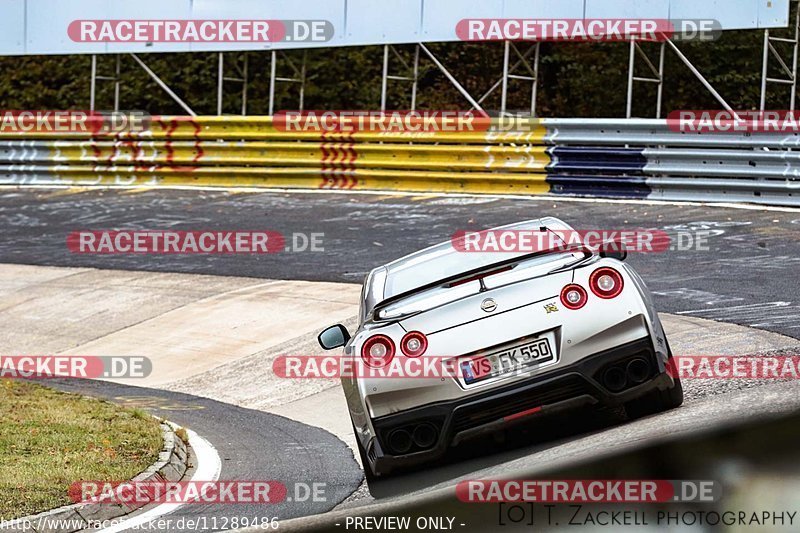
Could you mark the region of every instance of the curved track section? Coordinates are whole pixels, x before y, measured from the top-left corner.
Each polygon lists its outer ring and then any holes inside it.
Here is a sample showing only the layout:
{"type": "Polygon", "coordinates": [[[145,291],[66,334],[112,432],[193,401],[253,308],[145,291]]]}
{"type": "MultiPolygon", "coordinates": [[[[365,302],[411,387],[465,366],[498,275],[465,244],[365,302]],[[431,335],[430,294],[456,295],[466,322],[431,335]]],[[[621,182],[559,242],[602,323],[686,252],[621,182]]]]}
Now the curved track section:
{"type": "MultiPolygon", "coordinates": [[[[672,314],[665,319],[676,350],[689,354],[762,354],[797,350],[799,289],[791,283],[800,257],[800,211],[635,203],[568,202],[553,199],[254,192],[135,190],[123,192],[18,190],[0,193],[0,219],[7,229],[0,246],[0,263],[55,265],[57,269],[8,265],[2,268],[27,270],[36,283],[19,283],[20,276],[5,276],[5,319],[23,324],[15,342],[4,345],[4,352],[126,353],[147,351],[164,373],[154,376],[145,389],[110,383],[66,383],[61,386],[122,401],[140,401],[209,439],[223,456],[222,479],[278,479],[287,483],[321,481],[332,484],[327,503],[227,510],[197,506],[184,510],[194,516],[277,513],[282,519],[326,511],[354,491],[362,476],[350,450],[346,412],[338,387],[332,382],[282,383],[269,375],[271,356],[314,349],[314,333],[322,326],[354,316],[359,282],[370,267],[445,239],[459,229],[481,229],[528,218],[555,214],[581,229],[659,228],[675,235],[705,233],[705,246],[628,258],[654,290],[657,308],[672,314]],[[269,256],[95,256],[70,254],[65,235],[77,229],[142,229],[264,229],[282,231],[285,235],[323,233],[324,252],[277,253],[269,256]]],[[[568,465],[589,459],[600,445],[623,450],[665,438],[669,433],[688,434],[770,413],[784,413],[798,408],[796,383],[732,382],[689,382],[685,408],[625,425],[613,420],[595,421],[542,442],[523,432],[519,440],[429,470],[398,477],[375,488],[385,499],[366,508],[369,512],[401,507],[411,500],[447,494],[455,479],[541,472],[539,465],[568,465]]],[[[371,502],[362,488],[343,507],[371,502]]],[[[322,520],[346,515],[347,509],[322,520]]]]}
{"type": "Polygon", "coordinates": [[[689,249],[652,254],[633,254],[629,259],[654,291],[658,310],[738,324],[798,337],[800,327],[795,318],[800,311],[800,296],[792,281],[800,264],[800,210],[752,207],[746,209],[695,204],[653,204],[638,202],[571,201],[558,198],[420,195],[402,195],[134,189],[105,191],[62,189],[0,189],[0,222],[6,230],[0,242],[0,263],[12,263],[243,276],[259,278],[360,283],[369,268],[450,238],[456,230],[482,229],[541,216],[558,216],[579,229],[607,229],[657,228],[677,236],[678,232],[704,237],[703,251],[685,243],[689,249]],[[324,252],[281,253],[264,256],[227,255],[97,256],[71,254],[65,244],[66,235],[77,229],[270,229],[285,235],[323,233],[324,252]]]}

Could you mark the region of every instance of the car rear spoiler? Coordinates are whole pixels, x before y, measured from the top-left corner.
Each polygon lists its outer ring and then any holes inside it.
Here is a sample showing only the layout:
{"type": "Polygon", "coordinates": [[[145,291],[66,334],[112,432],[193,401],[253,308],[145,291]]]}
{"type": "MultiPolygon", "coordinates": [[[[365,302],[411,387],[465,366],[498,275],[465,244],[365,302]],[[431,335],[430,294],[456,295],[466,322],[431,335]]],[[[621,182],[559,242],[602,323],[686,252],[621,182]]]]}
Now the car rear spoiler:
{"type": "Polygon", "coordinates": [[[375,305],[371,316],[377,316],[382,309],[396,302],[433,288],[451,288],[471,281],[480,280],[490,276],[511,270],[518,264],[535,257],[550,254],[573,253],[583,253],[584,257],[547,273],[549,274],[572,268],[578,263],[585,261],[594,256],[597,252],[583,245],[570,245],[566,247],[534,252],[488,265],[441,279],[402,293],[393,296],[375,305]]]}

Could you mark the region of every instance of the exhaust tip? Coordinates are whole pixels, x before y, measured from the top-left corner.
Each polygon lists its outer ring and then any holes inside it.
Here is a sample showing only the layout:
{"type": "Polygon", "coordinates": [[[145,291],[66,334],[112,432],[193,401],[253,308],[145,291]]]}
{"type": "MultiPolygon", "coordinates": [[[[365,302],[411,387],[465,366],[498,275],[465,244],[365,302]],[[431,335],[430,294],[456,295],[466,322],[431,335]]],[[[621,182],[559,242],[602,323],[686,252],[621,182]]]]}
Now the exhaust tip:
{"type": "Polygon", "coordinates": [[[612,392],[618,392],[624,389],[626,384],[626,374],[620,367],[612,367],[605,371],[603,378],[603,383],[608,390],[612,392]]]}
{"type": "Polygon", "coordinates": [[[640,384],[646,381],[650,374],[650,365],[645,359],[637,358],[629,362],[627,366],[627,375],[631,382],[636,384],[640,384]]]}
{"type": "Polygon", "coordinates": [[[391,432],[388,438],[388,444],[391,451],[397,454],[406,454],[411,448],[413,443],[411,434],[407,431],[403,429],[398,429],[391,432]]]}
{"type": "Polygon", "coordinates": [[[412,436],[414,444],[420,448],[427,449],[434,445],[438,436],[438,432],[434,426],[427,423],[419,424],[414,430],[412,436]]]}

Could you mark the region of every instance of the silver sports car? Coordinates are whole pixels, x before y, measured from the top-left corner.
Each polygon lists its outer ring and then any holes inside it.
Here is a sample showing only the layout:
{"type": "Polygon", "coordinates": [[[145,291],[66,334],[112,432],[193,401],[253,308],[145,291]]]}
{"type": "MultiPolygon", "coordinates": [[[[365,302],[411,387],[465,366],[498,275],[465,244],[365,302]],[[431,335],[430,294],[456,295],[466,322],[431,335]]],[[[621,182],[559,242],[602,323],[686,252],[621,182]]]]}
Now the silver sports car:
{"type": "MultiPolygon", "coordinates": [[[[394,358],[447,358],[459,371],[445,377],[391,377],[358,375],[341,379],[368,481],[398,469],[433,461],[464,440],[541,416],[565,410],[623,407],[631,419],[680,406],[684,397],[680,381],[667,371],[671,352],[650,295],[640,276],[626,263],[624,251],[605,251],[579,246],[529,252],[463,253],[451,241],[425,249],[377,268],[366,277],[361,297],[358,330],[352,335],[340,324],[322,331],[318,340],[324,349],[344,348],[344,358],[361,358],[368,367],[384,366],[394,358]]],[[[571,232],[572,228],[560,220],[550,217],[507,226],[495,230],[571,232]]]]}

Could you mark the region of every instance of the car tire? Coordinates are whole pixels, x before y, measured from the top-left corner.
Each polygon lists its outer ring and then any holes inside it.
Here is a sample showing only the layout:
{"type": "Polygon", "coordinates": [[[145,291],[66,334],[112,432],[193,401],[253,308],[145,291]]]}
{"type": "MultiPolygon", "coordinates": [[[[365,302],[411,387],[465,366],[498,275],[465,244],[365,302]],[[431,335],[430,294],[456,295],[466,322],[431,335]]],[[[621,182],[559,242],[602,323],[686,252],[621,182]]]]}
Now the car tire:
{"type": "Polygon", "coordinates": [[[366,452],[363,447],[359,438],[358,434],[355,429],[355,427],[353,427],[356,442],[358,450],[361,460],[363,468],[366,481],[368,485],[376,481],[379,478],[373,472],[368,459],[366,452]]]}
{"type": "MultiPolygon", "coordinates": [[[[684,396],[682,384],[678,376],[673,376],[674,385],[670,388],[665,390],[655,390],[635,400],[625,403],[625,409],[627,416],[631,419],[635,419],[673,409],[682,405],[684,396]]],[[[671,357],[667,367],[675,368],[671,357]]]]}

